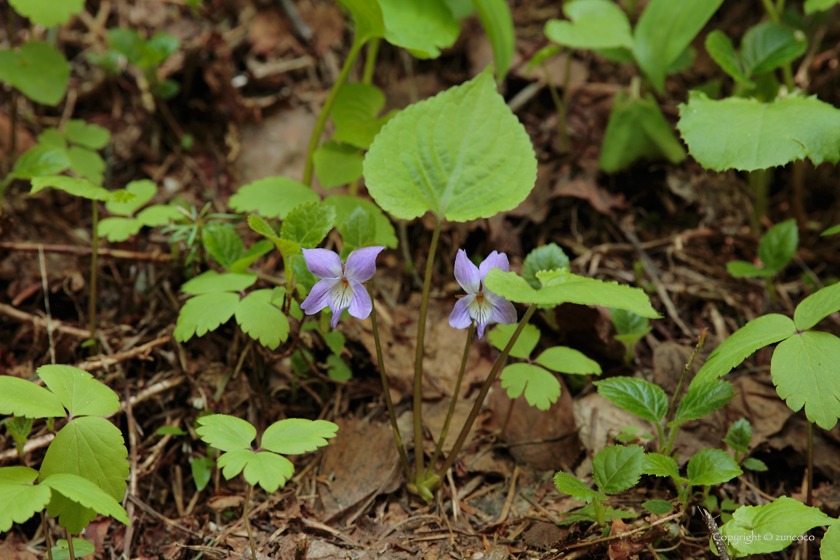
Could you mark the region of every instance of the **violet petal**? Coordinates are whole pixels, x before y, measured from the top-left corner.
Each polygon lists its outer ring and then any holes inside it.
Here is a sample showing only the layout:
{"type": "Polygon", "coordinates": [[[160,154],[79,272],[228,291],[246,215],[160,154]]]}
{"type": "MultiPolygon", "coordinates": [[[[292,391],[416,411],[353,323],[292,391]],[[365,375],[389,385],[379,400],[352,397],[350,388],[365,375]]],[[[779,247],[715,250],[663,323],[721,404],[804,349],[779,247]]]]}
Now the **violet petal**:
{"type": "Polygon", "coordinates": [[[463,298],[462,298],[457,301],[449,318],[449,323],[453,328],[462,329],[467,327],[471,324],[472,320],[469,313],[469,303],[476,297],[473,295],[469,295],[463,298]]]}
{"type": "Polygon", "coordinates": [[[300,304],[300,308],[308,315],[313,315],[326,307],[330,304],[332,297],[332,291],[334,287],[340,281],[337,279],[323,279],[316,283],[305,300],[300,304]]]}
{"type": "Polygon", "coordinates": [[[308,271],[321,279],[336,279],[342,277],[341,261],[338,254],[330,250],[317,248],[319,249],[302,249],[308,271]]]}
{"type": "Polygon", "coordinates": [[[363,285],[355,280],[349,279],[350,286],[353,290],[353,296],[348,311],[350,315],[359,319],[366,319],[370,314],[372,310],[372,302],[367,291],[363,285]]]}
{"type": "Polygon", "coordinates": [[[331,292],[329,305],[333,315],[331,324],[332,328],[336,328],[340,318],[341,314],[345,309],[349,308],[354,297],[354,291],[349,282],[346,283],[342,280],[336,282],[331,292]]]}
{"type": "Polygon", "coordinates": [[[493,251],[480,265],[479,269],[481,281],[483,282],[489,271],[495,268],[498,268],[504,272],[509,272],[509,262],[505,253],[498,253],[497,251],[493,251]]]}
{"type": "Polygon", "coordinates": [[[481,278],[478,267],[469,260],[465,251],[461,248],[457,254],[454,269],[454,274],[456,279],[462,288],[469,294],[474,294],[480,291],[480,287],[481,278]]]}
{"type": "Polygon", "coordinates": [[[374,274],[376,270],[376,259],[378,255],[384,248],[383,246],[374,246],[354,250],[348,257],[345,265],[344,272],[345,277],[361,283],[369,280],[374,274]]]}
{"type": "Polygon", "coordinates": [[[517,313],[513,304],[504,298],[490,292],[484,291],[485,300],[489,302],[492,308],[490,320],[504,325],[512,324],[517,322],[517,313]]]}

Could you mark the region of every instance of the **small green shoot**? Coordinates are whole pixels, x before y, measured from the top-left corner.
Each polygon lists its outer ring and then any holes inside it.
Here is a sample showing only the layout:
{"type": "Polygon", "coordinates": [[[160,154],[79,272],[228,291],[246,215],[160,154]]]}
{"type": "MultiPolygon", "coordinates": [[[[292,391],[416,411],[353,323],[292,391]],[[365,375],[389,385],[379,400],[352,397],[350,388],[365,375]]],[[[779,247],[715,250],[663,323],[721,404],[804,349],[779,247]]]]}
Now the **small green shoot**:
{"type": "Polygon", "coordinates": [[[624,343],[627,349],[625,355],[625,363],[628,365],[632,364],[635,357],[635,345],[647,334],[651,331],[648,318],[637,315],[632,312],[620,309],[612,309],[610,313],[611,318],[618,334],[613,337],[618,341],[624,343]]]}

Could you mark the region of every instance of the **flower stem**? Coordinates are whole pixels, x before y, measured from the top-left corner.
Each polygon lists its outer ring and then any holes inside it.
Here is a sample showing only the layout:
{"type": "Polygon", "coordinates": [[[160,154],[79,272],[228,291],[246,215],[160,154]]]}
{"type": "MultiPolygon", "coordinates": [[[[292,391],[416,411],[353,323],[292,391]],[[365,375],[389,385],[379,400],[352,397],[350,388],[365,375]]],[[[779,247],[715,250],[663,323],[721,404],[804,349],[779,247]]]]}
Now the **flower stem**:
{"type": "Polygon", "coordinates": [[[363,72],[362,83],[367,84],[371,84],[375,68],[377,56],[380,44],[380,38],[373,38],[368,43],[364,68],[363,72]]]}
{"type": "Polygon", "coordinates": [[[475,329],[475,322],[472,322],[468,330],[466,342],[456,383],[444,424],[435,450],[427,470],[427,477],[432,474],[434,467],[441,452],[449,429],[456,405],[468,358],[472,340],[475,329]]]}
{"type": "Polygon", "coordinates": [[[765,10],[768,16],[773,23],[779,23],[779,13],[774,5],[773,6],[772,0],[762,0],[765,10]]]}
{"type": "Polygon", "coordinates": [[[97,289],[98,246],[98,201],[93,199],[92,228],[92,249],[91,260],[89,306],[89,322],[90,336],[91,340],[95,341],[96,322],[96,315],[97,307],[96,303],[97,289]]]}
{"type": "Polygon", "coordinates": [[[516,329],[508,343],[496,361],[484,383],[469,415],[453,447],[441,468],[436,471],[437,475],[442,476],[450,468],[461,449],[471,428],[492,385],[495,380],[498,373],[525,326],[537,308],[536,304],[531,304],[516,329]]]}
{"type": "Polygon", "coordinates": [[[71,533],[68,528],[67,533],[68,551],[70,560],[75,560],[75,555],[73,546],[73,542],[72,533],[71,533]]]}
{"type": "Polygon", "coordinates": [[[52,542],[47,521],[46,515],[44,510],[41,510],[41,517],[42,525],[44,533],[46,549],[46,556],[48,560],[53,560],[52,549],[52,542]]]}
{"type": "Polygon", "coordinates": [[[249,540],[252,556],[252,560],[257,560],[255,543],[249,520],[249,504],[252,492],[252,484],[246,484],[246,495],[243,510],[243,518],[249,540]]]}
{"type": "MultiPolygon", "coordinates": [[[[373,334],[376,348],[377,356],[386,405],[389,415],[391,425],[394,435],[396,444],[404,470],[407,481],[410,481],[410,468],[402,439],[398,428],[397,421],[393,406],[381,348],[375,305],[372,305],[371,316],[373,334]]],[[[370,281],[366,283],[372,303],[374,300],[372,286],[370,281]]]]}
{"type": "Polygon", "coordinates": [[[357,36],[354,40],[347,58],[322,108],[314,127],[306,155],[303,183],[308,186],[311,186],[314,162],[313,160],[314,154],[319,145],[322,134],[338,93],[345,82],[361,49],[365,43],[365,40],[360,40],[357,36]]]}
{"type": "Polygon", "coordinates": [[[430,244],[426,267],[421,302],[416,343],[413,406],[414,433],[415,443],[415,473],[419,476],[424,469],[424,459],[422,425],[422,383],[425,330],[431,279],[436,251],[443,219],[437,216],[436,224],[430,244]]]}

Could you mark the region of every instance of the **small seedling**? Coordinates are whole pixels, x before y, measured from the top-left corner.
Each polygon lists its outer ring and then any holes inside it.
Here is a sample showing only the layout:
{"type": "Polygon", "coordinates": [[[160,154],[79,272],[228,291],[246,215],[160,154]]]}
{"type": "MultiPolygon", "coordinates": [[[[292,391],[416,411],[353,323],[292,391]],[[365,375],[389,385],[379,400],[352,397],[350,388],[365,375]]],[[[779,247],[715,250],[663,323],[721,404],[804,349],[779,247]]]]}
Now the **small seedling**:
{"type": "Polygon", "coordinates": [[[761,239],[758,250],[758,257],[762,265],[761,268],[745,261],[732,261],[727,263],[727,270],[734,277],[761,277],[765,278],[768,291],[775,302],[776,292],[772,279],[788,265],[796,251],[799,241],[797,224],[795,218],[780,223],[771,228],[761,239]]]}
{"type": "Polygon", "coordinates": [[[189,267],[198,263],[203,260],[203,249],[204,229],[213,228],[223,224],[225,220],[238,217],[234,214],[216,213],[210,213],[211,202],[206,203],[199,213],[194,206],[190,206],[188,210],[184,204],[176,202],[174,205],[176,210],[181,213],[178,222],[163,228],[160,233],[170,234],[169,242],[172,248],[173,253],[179,253],[182,242],[186,251],[185,266],[189,267]]]}
{"type": "Polygon", "coordinates": [[[632,364],[635,358],[635,345],[647,334],[651,331],[648,318],[637,315],[629,311],[618,309],[612,309],[610,313],[611,318],[618,334],[613,337],[618,341],[624,343],[627,349],[625,355],[625,363],[628,365],[632,364]]]}
{"type": "Polygon", "coordinates": [[[688,462],[686,478],[680,476],[678,465],[672,457],[657,453],[651,453],[645,454],[643,462],[643,472],[648,475],[662,477],[670,477],[677,488],[679,500],[685,510],[688,506],[691,495],[692,486],[705,486],[707,493],[710,486],[724,483],[742,474],[742,470],[729,454],[719,449],[704,449],[697,452],[688,462]]]}
{"type": "Polygon", "coordinates": [[[127,240],[131,236],[137,234],[142,227],[155,227],[168,225],[172,222],[183,221],[186,217],[177,207],[164,205],[153,205],[143,208],[155,195],[158,189],[151,180],[141,180],[129,183],[125,190],[135,195],[135,199],[129,203],[106,202],[105,207],[108,212],[120,217],[109,217],[100,221],[98,231],[99,237],[105,237],[111,242],[118,242],[127,240]],[[134,218],[134,213],[140,211],[134,218]]]}
{"type": "Polygon", "coordinates": [[[742,418],[731,425],[723,442],[735,452],[735,461],[744,468],[752,471],[763,472],[768,470],[767,466],[761,461],[748,456],[749,452],[749,447],[752,436],[752,427],[747,419],[742,418]]]}

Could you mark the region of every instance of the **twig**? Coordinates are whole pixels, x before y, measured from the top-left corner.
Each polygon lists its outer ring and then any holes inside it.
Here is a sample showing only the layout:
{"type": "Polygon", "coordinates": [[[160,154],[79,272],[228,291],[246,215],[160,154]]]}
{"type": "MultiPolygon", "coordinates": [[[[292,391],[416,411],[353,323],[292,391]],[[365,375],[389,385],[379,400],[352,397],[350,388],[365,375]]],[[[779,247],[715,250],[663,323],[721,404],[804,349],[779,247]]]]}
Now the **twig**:
{"type": "Polygon", "coordinates": [[[55,321],[49,321],[38,316],[21,311],[7,304],[0,303],[0,314],[6,315],[21,322],[31,322],[37,326],[61,332],[80,338],[85,339],[89,339],[89,331],[74,327],[55,321]]]}
{"type": "Polygon", "coordinates": [[[516,485],[520,470],[517,464],[511,478],[510,487],[506,499],[499,517],[493,525],[500,525],[504,523],[510,511],[513,500],[516,493],[516,485]]]}
{"type": "Polygon", "coordinates": [[[706,509],[699,507],[699,510],[709,530],[721,560],[730,560],[726,547],[717,525],[713,517],[706,509]]]}
{"type": "MultiPolygon", "coordinates": [[[[87,247],[71,245],[48,245],[31,242],[0,242],[0,249],[15,250],[29,252],[37,252],[41,246],[45,252],[57,253],[74,254],[82,256],[90,255],[92,251],[91,247],[87,247]]],[[[99,248],[97,252],[99,256],[105,256],[113,258],[122,259],[155,262],[171,262],[173,258],[172,254],[155,252],[147,253],[115,249],[99,248]]]]}
{"type": "MultiPolygon", "coordinates": [[[[55,438],[55,434],[49,433],[45,435],[28,441],[23,448],[23,454],[26,455],[37,449],[47,446],[55,438]]],[[[16,446],[0,453],[0,461],[19,457],[16,446]]]]}
{"type": "Polygon", "coordinates": [[[165,335],[133,349],[108,356],[101,357],[99,360],[83,362],[74,366],[85,371],[90,371],[111,366],[139,356],[145,356],[154,348],[168,343],[171,339],[171,335],[165,335]]]}
{"type": "Polygon", "coordinates": [[[146,512],[171,527],[177,529],[194,537],[200,540],[203,540],[203,536],[187,528],[164,516],[146,504],[141,500],[132,494],[127,494],[128,499],[146,512]]]}
{"type": "Polygon", "coordinates": [[[298,36],[306,42],[312,41],[313,33],[311,29],[302,19],[298,13],[295,6],[291,0],[279,0],[280,5],[286,14],[298,36]]]}
{"type": "Polygon", "coordinates": [[[630,531],[602,538],[580,542],[563,548],[562,550],[567,550],[589,546],[595,544],[623,538],[645,531],[655,526],[661,525],[681,516],[683,512],[679,510],[679,512],[669,515],[650,524],[639,527],[630,531]]]}

